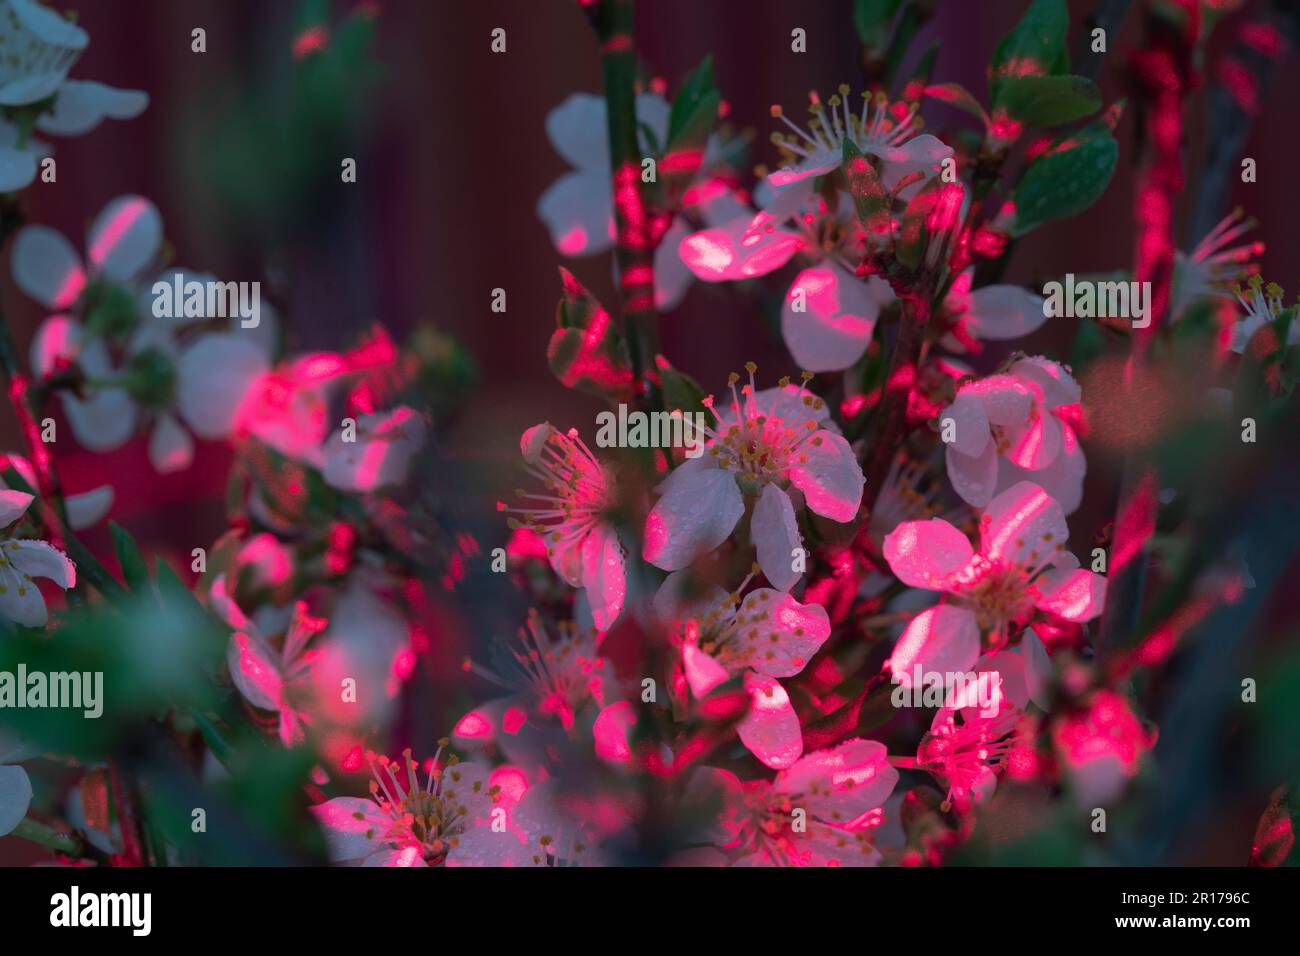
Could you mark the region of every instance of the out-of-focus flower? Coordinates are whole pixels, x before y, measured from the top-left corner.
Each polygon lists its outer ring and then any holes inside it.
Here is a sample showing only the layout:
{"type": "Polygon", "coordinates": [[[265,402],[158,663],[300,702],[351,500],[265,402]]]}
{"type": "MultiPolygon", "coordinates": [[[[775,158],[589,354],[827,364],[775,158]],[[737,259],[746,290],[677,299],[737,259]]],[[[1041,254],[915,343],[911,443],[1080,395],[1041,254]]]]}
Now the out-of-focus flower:
{"type": "Polygon", "coordinates": [[[1259,240],[1230,245],[1256,226],[1255,220],[1245,218],[1241,210],[1237,209],[1217,223],[1190,253],[1176,252],[1169,314],[1176,320],[1195,302],[1211,297],[1231,298],[1233,285],[1243,273],[1251,269],[1255,258],[1263,254],[1265,245],[1259,240]]]}
{"type": "Polygon", "coordinates": [[[723,811],[707,835],[716,846],[741,854],[734,865],[751,866],[874,866],[881,856],[873,845],[872,830],[881,823],[881,808],[898,782],[899,774],[889,763],[884,744],[854,737],[833,748],[808,754],[778,774],[774,780],[742,783],[728,771],[704,767],[691,781],[692,798],[723,802],[723,811]]]}
{"type": "Polygon", "coordinates": [[[565,434],[547,422],[527,429],[521,437],[521,450],[527,471],[543,483],[545,494],[522,492],[520,496],[534,503],[526,507],[509,508],[499,503],[499,510],[521,516],[511,526],[526,526],[546,538],[548,558],[555,571],[572,586],[585,589],[595,624],[600,631],[610,628],[621,613],[626,595],[626,550],[615,527],[609,520],[609,513],[616,503],[614,478],[607,467],[593,454],[574,428],[565,434]]]}
{"type": "Polygon", "coordinates": [[[954,321],[954,329],[942,337],[941,344],[950,351],[966,352],[969,341],[1003,341],[1024,337],[1041,327],[1046,320],[1043,297],[1019,286],[1002,284],[989,285],[972,291],[974,266],[963,271],[954,281],[945,298],[944,307],[954,321]]]}
{"type": "Polygon", "coordinates": [[[233,629],[227,649],[227,664],[232,681],[250,705],[278,714],[278,733],[283,744],[290,747],[303,741],[306,727],[312,723],[311,707],[316,695],[312,668],[320,653],[307,647],[311,639],[325,628],[327,621],[309,615],[303,601],[296,604],[281,647],[277,648],[260,631],[259,626],[241,610],[228,592],[224,574],[213,581],[210,595],[213,607],[221,618],[233,629]]]}
{"type": "MultiPolygon", "coordinates": [[[[612,248],[616,237],[605,100],[597,95],[576,93],[548,114],[545,127],[553,148],[575,168],[553,183],[538,200],[537,214],[547,225],[557,250],[569,257],[599,254],[612,248]]],[[[654,254],[655,307],[666,310],[675,307],[686,293],[691,277],[678,255],[677,246],[691,229],[684,217],[677,217],[667,228],[654,254]]],[[[721,221],[734,216],[737,205],[729,190],[711,179],[710,169],[716,165],[717,139],[711,137],[694,187],[684,197],[706,221],[721,221]]],[[[671,108],[661,95],[644,92],[636,98],[637,119],[646,155],[659,152],[665,146],[671,108]],[[653,140],[645,142],[647,129],[653,140]]]]}
{"type": "Polygon", "coordinates": [[[954,439],[946,444],[947,473],[954,489],[963,500],[976,507],[983,507],[999,492],[1024,479],[1044,487],[1068,514],[1079,508],[1086,463],[1073,423],[1082,396],[1078,385],[1063,365],[1042,357],[1029,357],[1016,360],[1006,372],[961,385],[952,404],[940,413],[940,422],[952,421],[954,439]]]}
{"type": "Polygon", "coordinates": [[[453,756],[441,764],[442,745],[422,772],[407,750],[400,762],[373,753],[368,756],[373,777],[369,798],[337,797],[311,808],[322,828],[331,860],[336,863],[369,866],[486,865],[523,865],[529,857],[524,842],[505,823],[508,812],[519,797],[492,779],[501,773],[476,763],[461,763],[453,756]]]}
{"type": "Polygon", "coordinates": [[[745,511],[747,497],[754,502],[751,530],[759,564],[770,583],[786,591],[800,579],[793,556],[803,546],[795,513],[796,500],[804,501],[812,512],[840,523],[852,522],[860,506],[865,479],[851,447],[834,426],[824,401],[785,379],[774,389],[756,392],[753,379],[755,365],[748,363],[749,383],[736,390],[739,375],[733,374],[729,383],[733,400],[729,408],[715,408],[711,397],[705,401],[718,417],[715,428],[705,428],[707,454],[681,464],[658,488],[661,496],[647,518],[645,529],[645,559],[665,570],[680,570],[727,539],[745,511]]]}
{"type": "Polygon", "coordinates": [[[902,684],[910,686],[914,666],[933,672],[966,672],[980,656],[982,632],[989,635],[989,646],[995,649],[1004,645],[1017,627],[1041,612],[1071,622],[1084,622],[1100,615],[1105,601],[1106,579],[1079,566],[1076,558],[1064,550],[1068,532],[1061,506],[1042,488],[1023,481],[993,499],[980,519],[981,546],[977,554],[964,534],[943,519],[902,523],[885,539],[883,552],[894,574],[906,585],[946,593],[947,600],[920,613],[906,626],[890,657],[889,668],[902,684]]]}
{"type": "MultiPolygon", "coordinates": [[[[228,432],[215,433],[210,423],[228,403],[241,399],[250,367],[261,369],[269,363],[265,330],[225,333],[244,362],[231,362],[225,353],[215,354],[206,337],[182,348],[173,336],[188,320],[157,320],[148,305],[147,269],[157,264],[162,244],[162,222],[156,206],[144,197],[127,195],[109,202],[89,229],[85,265],[63,235],[41,224],[24,227],[15,239],[12,270],[19,288],[58,313],[44,320],[33,339],[30,358],[37,375],[46,376],[73,362],[86,377],[81,396],[63,392],[64,410],[79,442],[92,451],[106,451],[120,446],[133,435],[142,414],[151,414],[154,421],[148,453],[155,470],[168,472],[186,469],[193,460],[193,440],[180,421],[205,438],[227,437],[228,432]],[[125,341],[123,365],[115,368],[108,345],[117,340],[125,341]],[[205,388],[210,374],[223,375],[216,398],[205,388]],[[62,310],[81,312],[80,319],[62,310]]],[[[268,330],[273,318],[262,315],[268,330]]]]}
{"type": "Polygon", "coordinates": [[[1124,696],[1109,689],[1100,689],[1094,693],[1083,709],[1063,716],[1053,724],[1052,738],[1057,753],[1072,783],[1077,804],[1086,808],[1110,803],[1121,795],[1128,780],[1137,774],[1143,755],[1155,744],[1156,734],[1144,728],[1124,696]]]}
{"type": "Polygon", "coordinates": [[[800,723],[787,694],[777,679],[798,675],[830,635],[830,622],[826,609],[817,604],[803,604],[785,592],[767,588],[754,589],[740,601],[739,590],[731,595],[719,588],[697,601],[684,601],[690,572],[678,571],[669,575],[652,602],[659,617],[670,625],[678,641],[683,674],[693,694],[700,699],[734,675],[745,673],[745,685],[751,696],[751,710],[736,728],[741,741],[762,763],[775,769],[789,767],[804,751],[800,723]]]}
{"type": "Polygon", "coordinates": [[[326,442],[322,475],[327,484],[344,491],[367,492],[400,484],[405,481],[413,456],[419,452],[426,440],[425,424],[418,412],[405,405],[385,413],[360,416],[356,421],[354,434],[349,437],[344,429],[337,430],[326,442]]]}
{"type": "Polygon", "coordinates": [[[510,753],[510,742],[533,725],[549,718],[557,720],[567,733],[573,731],[577,714],[589,703],[604,708],[616,679],[611,664],[599,655],[597,634],[572,622],[561,622],[558,637],[553,637],[536,611],[529,613],[526,627],[519,630],[519,645],[508,650],[508,660],[493,668],[467,661],[465,669],[511,691],[508,695],[475,707],[458,721],[452,733],[453,742],[466,747],[493,742],[504,745],[510,753]]]}
{"type": "MultiPolygon", "coordinates": [[[[89,43],[89,35],[68,18],[34,0],[3,0],[0,4],[0,48],[5,52],[0,62],[0,106],[11,108],[32,107],[48,99],[50,104],[35,120],[35,129],[55,135],[80,135],[94,129],[104,118],[129,119],[139,115],[148,105],[148,96],[141,91],[116,89],[98,82],[66,79],[69,71],[89,43]]],[[[25,139],[14,124],[6,120],[0,124],[0,192],[11,192],[29,185],[36,177],[37,161],[47,152],[42,144],[25,139]]]]}
{"type": "MultiPolygon", "coordinates": [[[[23,626],[37,628],[42,627],[48,622],[48,609],[35,578],[49,579],[65,591],[75,585],[76,576],[74,563],[61,551],[44,541],[3,536],[0,540],[0,615],[23,626]]],[[[11,490],[0,490],[0,528],[8,528],[22,518],[34,500],[33,495],[11,490]]]]}
{"type": "MultiPolygon", "coordinates": [[[[86,492],[66,495],[64,500],[69,526],[74,530],[82,530],[93,526],[106,516],[113,504],[114,492],[111,486],[103,485],[86,492]]],[[[31,464],[25,457],[12,453],[0,453],[0,470],[11,466],[20,475],[30,488],[34,489],[38,487],[37,477],[31,464]]],[[[0,477],[0,491],[8,488],[0,477]]]]}

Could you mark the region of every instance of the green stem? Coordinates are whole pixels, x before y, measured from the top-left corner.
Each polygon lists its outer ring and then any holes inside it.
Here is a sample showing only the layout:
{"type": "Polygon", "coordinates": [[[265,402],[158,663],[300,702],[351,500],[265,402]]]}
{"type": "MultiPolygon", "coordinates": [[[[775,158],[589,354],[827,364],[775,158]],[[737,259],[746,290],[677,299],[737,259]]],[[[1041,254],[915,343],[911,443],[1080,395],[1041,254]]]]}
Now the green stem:
{"type": "Polygon", "coordinates": [[[656,241],[652,224],[652,212],[645,199],[641,181],[641,153],[635,104],[636,55],[634,22],[635,0],[601,0],[591,11],[601,50],[617,243],[615,247],[624,304],[624,330],[640,402],[657,411],[662,407],[660,390],[654,380],[654,361],[660,350],[658,322],[654,296],[654,256],[656,241]]]}
{"type": "Polygon", "coordinates": [[[47,825],[26,817],[12,830],[10,834],[70,856],[80,856],[83,848],[81,840],[75,835],[58,831],[47,825]]]}

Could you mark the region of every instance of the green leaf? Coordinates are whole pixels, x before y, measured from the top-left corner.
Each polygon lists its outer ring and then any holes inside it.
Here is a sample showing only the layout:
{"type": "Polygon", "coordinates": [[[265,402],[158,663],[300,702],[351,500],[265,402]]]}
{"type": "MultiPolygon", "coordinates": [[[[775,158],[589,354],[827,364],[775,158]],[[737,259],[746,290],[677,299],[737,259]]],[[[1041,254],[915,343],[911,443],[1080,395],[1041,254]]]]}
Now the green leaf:
{"type": "Polygon", "coordinates": [[[1068,67],[1066,44],[1069,22],[1069,11],[1065,0],[1035,0],[1018,23],[997,45],[990,67],[990,82],[991,98],[995,107],[1001,105],[1001,95],[1006,79],[1013,77],[1042,76],[1064,72],[1068,67]]]}
{"type": "Polygon", "coordinates": [[[1101,107],[1101,94],[1095,84],[1085,77],[1070,75],[1009,77],[1004,81],[998,103],[1010,116],[1029,127],[1042,128],[1065,124],[1096,112],[1101,107]]]}
{"type": "Polygon", "coordinates": [[[659,369],[664,408],[669,411],[680,409],[684,414],[704,413],[709,421],[713,420],[714,416],[702,403],[705,393],[702,387],[690,376],[663,363],[659,369]]]}
{"type": "Polygon", "coordinates": [[[1030,164],[1014,193],[1016,216],[1014,235],[1018,237],[1049,221],[1070,217],[1087,209],[1104,193],[1112,178],[1118,156],[1118,146],[1106,125],[1097,122],[1081,132],[1049,149],[1030,164]]]}
{"type": "Polygon", "coordinates": [[[560,269],[565,292],[557,307],[557,328],[548,345],[547,356],[552,371],[562,384],[616,403],[629,400],[633,392],[633,377],[626,345],[616,323],[599,302],[566,270],[560,269]]]}
{"type": "Polygon", "coordinates": [[[712,56],[706,56],[699,66],[690,74],[672,103],[667,141],[658,166],[658,179],[667,196],[674,197],[682,194],[699,171],[711,131],[715,124],[722,97],[714,82],[712,56]]]}
{"type": "Polygon", "coordinates": [[[129,589],[133,591],[144,591],[149,583],[149,576],[146,562],[131,534],[114,522],[109,522],[109,528],[119,565],[129,589]]]}
{"type": "Polygon", "coordinates": [[[892,230],[891,204],[892,196],[885,188],[872,162],[862,154],[852,140],[846,136],[842,146],[843,168],[858,218],[867,234],[867,245],[872,248],[879,246],[882,240],[887,240],[892,230]]]}

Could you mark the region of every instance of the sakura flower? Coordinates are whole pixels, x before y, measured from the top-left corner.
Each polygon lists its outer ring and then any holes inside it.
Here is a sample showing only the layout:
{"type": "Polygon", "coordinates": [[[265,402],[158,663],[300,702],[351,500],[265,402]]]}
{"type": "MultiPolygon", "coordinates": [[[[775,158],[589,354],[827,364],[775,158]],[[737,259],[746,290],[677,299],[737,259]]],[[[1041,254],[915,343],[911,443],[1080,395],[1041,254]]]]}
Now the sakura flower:
{"type": "MultiPolygon", "coordinates": [[[[0,538],[0,616],[26,627],[41,628],[48,622],[48,610],[43,596],[34,579],[41,578],[50,580],[64,590],[74,587],[76,578],[75,566],[62,551],[43,541],[13,537],[0,538]]],[[[31,494],[3,489],[0,493],[0,528],[8,528],[21,519],[35,499],[31,494]]]]}
{"type": "Polygon", "coordinates": [[[783,378],[777,388],[756,392],[753,378],[755,365],[748,363],[749,382],[737,391],[738,374],[729,380],[733,400],[729,408],[715,409],[711,396],[705,403],[717,414],[716,426],[705,429],[707,453],[678,467],[659,487],[660,498],[646,519],[644,557],[663,570],[678,570],[726,541],[746,511],[746,501],[753,503],[750,531],[764,575],[779,589],[788,590],[800,578],[792,559],[802,545],[796,517],[796,502],[805,503],[813,513],[844,524],[853,520],[860,506],[865,480],[855,454],[831,421],[825,402],[783,378]]]}
{"type": "Polygon", "coordinates": [[[902,523],[885,539],[883,551],[892,571],[906,585],[944,593],[947,600],[918,614],[905,628],[887,664],[900,683],[910,686],[914,666],[920,664],[924,671],[967,672],[974,665],[981,651],[981,633],[989,634],[988,645],[996,650],[1006,644],[1016,628],[1040,615],[1080,623],[1099,616],[1104,606],[1106,578],[1078,567],[1078,560],[1064,550],[1068,532],[1061,506],[1039,486],[1021,481],[989,502],[980,519],[981,548],[977,553],[964,534],[943,519],[902,523]]]}
{"type": "MultiPolygon", "coordinates": [[[[141,114],[149,100],[141,91],[119,90],[97,82],[70,80],[66,76],[90,41],[87,33],[63,15],[33,0],[5,0],[0,5],[0,47],[7,51],[0,69],[0,105],[13,111],[51,100],[50,106],[35,118],[35,129],[59,135],[77,135],[90,131],[104,118],[129,119],[141,114]]],[[[0,192],[11,192],[31,184],[44,149],[18,133],[15,124],[0,120],[0,192]]]]}
{"type": "MultiPolygon", "coordinates": [[[[1252,336],[1261,328],[1276,321],[1283,311],[1283,288],[1274,282],[1265,285],[1259,275],[1251,277],[1246,289],[1236,288],[1234,293],[1245,314],[1234,326],[1231,350],[1239,354],[1244,352],[1252,336]]],[[[1300,323],[1293,321],[1289,328],[1287,345],[1300,344],[1300,323]]]]}
{"type": "Polygon", "coordinates": [[[1246,218],[1239,208],[1222,219],[1189,253],[1176,252],[1169,314],[1177,321],[1194,302],[1213,297],[1232,297],[1232,285],[1241,273],[1249,270],[1253,259],[1264,252],[1264,244],[1259,241],[1231,244],[1255,227],[1255,220],[1246,218]]]}
{"type": "Polygon", "coordinates": [[[233,629],[227,649],[227,664],[232,681],[247,701],[255,707],[278,714],[278,735],[286,747],[304,741],[306,726],[313,722],[309,712],[315,694],[313,667],[319,653],[307,647],[311,639],[325,628],[327,621],[309,615],[304,602],[296,604],[281,646],[277,647],[261,633],[261,628],[240,609],[227,591],[225,575],[219,575],[213,582],[210,594],[214,610],[233,629]]]}
{"type": "MultiPolygon", "coordinates": [[[[65,495],[64,500],[69,526],[74,530],[82,530],[93,526],[106,516],[113,504],[114,492],[111,486],[103,485],[86,492],[65,495]]],[[[23,479],[29,488],[38,488],[37,477],[31,463],[24,457],[11,453],[0,453],[0,471],[11,466],[23,479]]],[[[2,478],[0,478],[0,491],[7,488],[2,478]]]]}
{"type": "Polygon", "coordinates": [[[423,447],[426,438],[424,422],[416,411],[405,405],[386,413],[361,416],[355,423],[353,435],[349,436],[345,427],[334,433],[326,443],[322,475],[327,484],[344,491],[365,492],[400,484],[405,480],[412,458],[423,447]]]}
{"type": "Polygon", "coordinates": [[[1053,725],[1052,738],[1056,751],[1073,785],[1077,804],[1086,808],[1107,804],[1120,796],[1129,779],[1137,774],[1143,755],[1155,744],[1156,734],[1144,729],[1125,697],[1107,688],[1094,692],[1084,709],[1064,716],[1053,725]]]}
{"type": "Polygon", "coordinates": [[[586,706],[605,707],[615,682],[612,665],[598,654],[598,634],[573,622],[561,622],[554,638],[538,613],[533,611],[518,635],[518,646],[510,648],[499,666],[491,667],[467,661],[464,668],[508,690],[507,695],[474,708],[458,721],[452,734],[453,741],[465,747],[492,742],[501,743],[516,763],[522,762],[526,741],[516,750],[509,749],[518,740],[551,721],[557,721],[566,732],[573,731],[577,716],[586,706]]]}
{"type": "Polygon", "coordinates": [[[779,107],[773,107],[773,116],[779,119],[793,132],[793,136],[774,135],[773,140],[793,162],[767,177],[775,197],[765,210],[778,220],[793,213],[812,195],[815,179],[838,168],[843,160],[843,144],[847,139],[862,153],[879,160],[883,186],[891,191],[902,178],[916,172],[931,176],[954,150],[930,134],[917,134],[921,124],[917,104],[890,103],[883,94],[872,96],[864,92],[861,112],[857,116],[849,107],[849,86],[842,86],[824,105],[814,93],[810,98],[810,118],[807,130],[792,122],[779,107]]]}
{"type": "Polygon", "coordinates": [[[520,441],[526,469],[543,484],[546,493],[519,493],[533,503],[526,507],[508,508],[502,503],[498,509],[522,516],[522,521],[514,520],[512,527],[521,524],[546,538],[548,558],[555,571],[573,587],[586,589],[596,628],[603,631],[612,626],[622,610],[626,593],[626,550],[608,516],[616,501],[613,477],[573,429],[564,434],[546,422],[525,430],[520,441]]]}
{"type": "Polygon", "coordinates": [[[483,764],[461,763],[452,755],[442,764],[442,744],[422,773],[407,749],[400,762],[373,753],[367,756],[373,777],[369,798],[337,797],[311,808],[322,829],[331,861],[346,865],[419,867],[433,865],[523,865],[528,855],[520,838],[508,829],[493,829],[493,821],[502,819],[513,803],[510,792],[491,780],[493,775],[483,764]]]}
{"type": "Polygon", "coordinates": [[[0,838],[12,832],[25,817],[33,795],[30,779],[26,771],[16,763],[32,755],[19,739],[0,732],[0,838]]]}
{"type": "Polygon", "coordinates": [[[874,866],[881,856],[874,847],[873,830],[882,822],[881,808],[898,782],[899,774],[890,764],[884,744],[854,737],[833,748],[807,754],[777,775],[774,781],[740,782],[731,772],[704,767],[691,781],[692,798],[722,802],[724,810],[709,834],[715,845],[740,854],[735,866],[874,866]]]}
{"type": "MultiPolygon", "coordinates": [[[[596,255],[612,248],[616,237],[605,98],[589,94],[574,94],[548,114],[545,126],[552,146],[574,168],[551,185],[539,199],[536,212],[546,225],[557,249],[566,256],[596,255]]],[[[691,276],[677,256],[677,246],[690,230],[684,217],[678,217],[667,227],[654,256],[655,304],[659,309],[672,309],[685,295],[691,276]]],[[[712,181],[706,170],[714,164],[713,156],[719,148],[716,140],[710,141],[696,186],[687,191],[684,202],[697,206],[706,219],[729,219],[735,210],[729,190],[712,181]]],[[[656,154],[665,146],[671,108],[664,98],[654,93],[642,93],[636,97],[637,120],[646,155],[656,154]]]]}
{"type": "Polygon", "coordinates": [[[777,769],[790,766],[803,752],[802,731],[789,697],[777,679],[798,675],[831,634],[827,610],[818,604],[803,604],[785,592],[767,588],[754,589],[741,600],[739,596],[749,578],[731,595],[718,588],[698,601],[684,601],[690,572],[676,571],[669,575],[654,598],[654,609],[661,619],[670,624],[678,642],[683,674],[692,693],[699,699],[734,675],[744,674],[744,686],[751,698],[750,711],[736,727],[742,743],[764,764],[777,769]]]}
{"type": "Polygon", "coordinates": [[[1080,402],[1080,388],[1064,366],[1040,356],[1017,359],[1006,372],[960,386],[953,402],[938,415],[945,428],[951,423],[951,439],[946,445],[947,472],[955,492],[969,504],[982,508],[998,493],[1018,481],[1028,480],[1044,487],[1069,515],[1080,505],[1086,462],[1072,423],[1080,402]]]}

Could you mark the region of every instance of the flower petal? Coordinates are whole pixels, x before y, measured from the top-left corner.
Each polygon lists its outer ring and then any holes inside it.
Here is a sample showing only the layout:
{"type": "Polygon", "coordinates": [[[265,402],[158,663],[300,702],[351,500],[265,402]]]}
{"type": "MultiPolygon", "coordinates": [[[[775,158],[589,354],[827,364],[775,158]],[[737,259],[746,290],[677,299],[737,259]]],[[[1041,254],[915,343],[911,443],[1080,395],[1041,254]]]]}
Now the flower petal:
{"type": "Polygon", "coordinates": [[[92,225],[87,238],[87,259],[91,268],[115,280],[124,282],[136,278],[144,268],[156,259],[161,247],[163,228],[160,214],[152,202],[142,196],[126,195],[112,200],[101,212],[92,225]]]}
{"type": "Polygon", "coordinates": [[[0,616],[26,627],[41,628],[48,622],[48,610],[40,590],[33,582],[14,580],[8,575],[9,579],[0,584],[0,616]]]}
{"type": "Polygon", "coordinates": [[[754,508],[751,523],[751,533],[756,547],[758,562],[765,576],[779,590],[789,590],[800,578],[801,572],[795,570],[793,552],[803,547],[794,511],[788,495],[776,485],[769,483],[763,489],[754,508]]]}
{"type": "Polygon", "coordinates": [[[681,303],[694,276],[677,253],[679,243],[689,235],[690,229],[685,219],[678,216],[664,235],[654,254],[655,305],[661,311],[669,311],[681,303]]]}
{"type": "Polygon", "coordinates": [[[603,97],[587,93],[574,93],[547,114],[545,121],[546,132],[552,146],[575,169],[600,172],[603,179],[609,171],[609,152],[605,101],[603,97]]]}
{"type": "Polygon", "coordinates": [[[978,396],[967,390],[960,390],[952,403],[940,413],[941,428],[946,431],[951,420],[952,441],[945,441],[949,448],[954,449],[962,455],[971,458],[979,457],[991,439],[988,417],[983,403],[978,396]]]}
{"type": "Polygon", "coordinates": [[[49,111],[41,115],[36,122],[36,128],[46,133],[60,135],[81,135],[93,129],[105,118],[130,119],[140,115],[148,105],[148,95],[142,91],[118,89],[98,82],[68,79],[60,85],[57,96],[49,111]]]}
{"type": "Polygon", "coordinates": [[[774,769],[781,769],[791,766],[803,752],[801,726],[785,688],[775,679],[750,672],[745,675],[745,689],[750,694],[751,704],[749,712],[737,725],[737,732],[743,744],[765,765],[774,769]]]}
{"type": "Polygon", "coordinates": [[[227,333],[210,333],[201,337],[182,353],[177,363],[178,388],[177,409],[186,422],[198,436],[207,439],[220,439],[230,435],[237,423],[240,406],[256,381],[268,371],[268,361],[255,344],[227,333]]]}
{"type": "Polygon", "coordinates": [[[974,395],[983,403],[988,420],[991,424],[1006,427],[1018,426],[1027,419],[1033,405],[1034,395],[1024,384],[1010,374],[996,374],[962,386],[962,392],[974,395]]]}
{"type": "Polygon", "coordinates": [[[13,244],[11,268],[16,284],[28,295],[50,308],[57,310],[66,309],[76,301],[85,286],[86,276],[79,255],[70,242],[60,233],[44,225],[29,225],[20,230],[13,244]]]}
{"type": "Polygon", "coordinates": [[[383,847],[392,821],[372,800],[355,797],[337,797],[309,809],[320,825],[330,860],[337,863],[359,862],[383,847]]]}
{"type": "Polygon", "coordinates": [[[595,628],[602,631],[611,628],[623,608],[626,592],[625,550],[614,527],[607,524],[600,524],[587,534],[581,546],[582,580],[590,605],[595,628]]]}
{"type": "Polygon", "coordinates": [[[983,507],[991,500],[997,490],[1000,464],[1004,459],[999,459],[996,442],[989,441],[980,455],[974,458],[963,455],[950,444],[945,450],[946,473],[954,490],[965,502],[975,507],[983,507]]]}
{"type": "Polygon", "coordinates": [[[6,527],[22,517],[35,499],[32,494],[6,488],[0,491],[0,528],[6,527]]]}
{"type": "Polygon", "coordinates": [[[781,267],[805,245],[804,239],[796,233],[774,227],[760,212],[753,220],[737,219],[722,226],[709,228],[686,236],[679,244],[678,251],[683,262],[700,280],[712,282],[740,280],[764,275],[781,267]]]}
{"type": "Polygon", "coordinates": [[[806,754],[790,767],[779,774],[773,784],[774,791],[783,794],[823,821],[843,825],[884,804],[897,784],[900,773],[888,763],[888,753],[884,743],[852,737],[833,748],[806,754]]]}
{"type": "Polygon", "coordinates": [[[1066,369],[1059,363],[1040,356],[1021,359],[1012,366],[1010,374],[1040,394],[1047,407],[1051,408],[1078,403],[1081,398],[1081,390],[1079,385],[1066,369]]]}
{"type": "Polygon", "coordinates": [[[114,499],[114,491],[112,486],[104,485],[89,491],[68,495],[65,500],[70,528],[74,530],[83,530],[96,524],[106,516],[111,509],[114,499]]]}
{"type": "Polygon", "coordinates": [[[65,394],[63,403],[65,414],[79,443],[89,450],[99,452],[112,450],[124,444],[134,435],[137,421],[138,408],[126,389],[111,387],[94,390],[89,398],[84,400],[65,394]]]}
{"type": "Polygon", "coordinates": [[[65,590],[75,586],[76,576],[74,564],[63,552],[44,541],[33,539],[24,539],[9,542],[5,551],[6,556],[16,570],[33,578],[39,577],[49,579],[65,590]]]}
{"type": "Polygon", "coordinates": [[[33,793],[29,777],[23,768],[16,766],[0,766],[0,837],[6,836],[25,818],[33,793]]]}
{"type": "Polygon", "coordinates": [[[194,453],[194,443],[189,433],[171,414],[160,414],[150,437],[148,452],[150,461],[156,471],[164,474],[186,469],[192,464],[194,453]]]}
{"type": "Polygon", "coordinates": [[[703,698],[715,688],[725,682],[730,676],[729,671],[713,657],[691,642],[687,642],[682,645],[682,659],[683,671],[692,693],[697,699],[703,698]]]}
{"type": "Polygon", "coordinates": [[[232,680],[246,699],[256,707],[266,710],[278,710],[282,704],[284,679],[277,653],[260,637],[245,631],[235,631],[231,636],[228,646],[227,663],[232,680]]]}
{"type": "Polygon", "coordinates": [[[1062,422],[1042,405],[1036,405],[1034,414],[1023,424],[1006,428],[1006,436],[1011,445],[1004,456],[1014,465],[1032,471],[1042,469],[1053,463],[1063,450],[1062,422]]]}
{"type": "Polygon", "coordinates": [[[889,662],[890,671],[902,686],[913,686],[913,669],[919,665],[923,673],[953,673],[970,671],[979,657],[980,637],[977,621],[972,611],[947,604],[939,604],[921,612],[909,622],[893,649],[889,662]]]}
{"type": "Polygon", "coordinates": [[[787,293],[781,315],[783,339],[799,367],[814,372],[837,371],[849,368],[859,360],[869,346],[881,305],[893,297],[887,284],[874,275],[863,282],[833,264],[806,269],[797,276],[787,293]]]}
{"type": "Polygon", "coordinates": [[[861,503],[865,478],[854,453],[844,437],[826,429],[820,429],[797,446],[797,452],[801,460],[790,468],[789,475],[792,484],[804,493],[809,508],[816,513],[837,522],[846,523],[854,519],[861,503]]]}
{"type": "Polygon", "coordinates": [[[728,663],[739,662],[765,676],[776,678],[791,677],[801,672],[829,637],[830,631],[829,615],[824,607],[815,603],[803,604],[787,593],[766,588],[753,590],[743,601],[736,620],[737,632],[728,644],[728,663]]]}
{"type": "Polygon", "coordinates": [[[648,515],[645,529],[644,556],[647,561],[665,570],[676,570],[687,566],[698,556],[719,546],[730,534],[744,512],[743,498],[732,474],[724,469],[711,468],[695,470],[681,480],[673,482],[648,515]]]}
{"type": "Polygon", "coordinates": [[[536,212],[546,225],[556,248],[561,254],[572,257],[592,255],[611,249],[615,236],[615,225],[610,187],[605,174],[579,170],[564,175],[549,186],[539,199],[536,212]]]}
{"type": "Polygon", "coordinates": [[[1040,327],[1046,320],[1043,297],[1018,286],[1010,285],[991,285],[971,292],[968,309],[964,316],[966,330],[975,338],[986,341],[1010,340],[1026,336],[1040,327]]]}
{"type": "Polygon", "coordinates": [[[884,539],[883,553],[892,571],[901,581],[909,586],[931,590],[944,590],[950,577],[966,567],[974,555],[973,549],[965,534],[943,519],[933,518],[926,521],[908,521],[900,524],[884,539]]]}
{"type": "Polygon", "coordinates": [[[25,149],[18,149],[7,147],[0,147],[0,193],[15,192],[27,186],[35,179],[37,168],[37,155],[25,149]]]}
{"type": "Polygon", "coordinates": [[[1040,610],[1047,611],[1072,622],[1083,622],[1098,617],[1104,609],[1107,581],[1105,577],[1085,569],[1054,569],[1049,570],[1037,579],[1035,586],[1039,596],[1035,603],[1040,610]]]}
{"type": "Polygon", "coordinates": [[[1061,422],[1062,450],[1049,465],[1041,469],[1032,471],[1020,468],[1003,457],[998,463],[998,487],[1006,488],[1019,481],[1029,481],[1039,485],[1059,502],[1065,515],[1072,514],[1081,505],[1087,466],[1086,459],[1076,434],[1069,424],[1061,422]]]}

